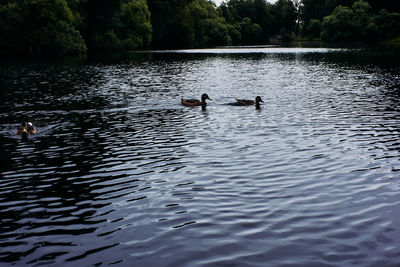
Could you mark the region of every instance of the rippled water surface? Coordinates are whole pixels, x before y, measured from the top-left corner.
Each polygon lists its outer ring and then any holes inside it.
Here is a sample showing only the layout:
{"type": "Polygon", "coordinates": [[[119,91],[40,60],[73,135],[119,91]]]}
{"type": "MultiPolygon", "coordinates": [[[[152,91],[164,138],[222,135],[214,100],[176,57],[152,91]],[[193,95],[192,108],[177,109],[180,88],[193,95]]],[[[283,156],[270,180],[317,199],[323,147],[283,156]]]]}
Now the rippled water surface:
{"type": "Polygon", "coordinates": [[[291,48],[260,48],[168,51],[124,55],[120,57],[64,63],[0,63],[0,124],[0,265],[120,266],[400,266],[400,72],[398,51],[379,52],[360,49],[291,48]],[[181,106],[180,97],[198,97],[205,92],[212,98],[206,110],[181,106]],[[26,118],[37,126],[38,134],[25,141],[15,135],[16,126],[26,118]],[[257,94],[263,97],[262,109],[225,105],[237,98],[253,99],[257,94]]]}

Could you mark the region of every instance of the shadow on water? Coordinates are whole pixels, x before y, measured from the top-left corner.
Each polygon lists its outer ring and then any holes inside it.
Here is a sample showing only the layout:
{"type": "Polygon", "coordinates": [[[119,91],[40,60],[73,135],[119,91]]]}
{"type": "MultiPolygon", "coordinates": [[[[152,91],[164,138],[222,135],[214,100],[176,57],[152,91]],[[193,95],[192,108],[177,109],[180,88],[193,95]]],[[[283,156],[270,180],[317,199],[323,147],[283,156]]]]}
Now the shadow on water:
{"type": "Polygon", "coordinates": [[[311,54],[305,54],[303,58],[308,61],[316,61],[339,64],[343,67],[347,67],[351,66],[357,68],[365,68],[372,72],[375,71],[374,68],[382,68],[386,70],[392,69],[395,71],[398,67],[398,63],[400,60],[400,47],[395,46],[379,47],[370,47],[350,47],[345,51],[326,53],[323,56],[310,53],[311,54]]]}

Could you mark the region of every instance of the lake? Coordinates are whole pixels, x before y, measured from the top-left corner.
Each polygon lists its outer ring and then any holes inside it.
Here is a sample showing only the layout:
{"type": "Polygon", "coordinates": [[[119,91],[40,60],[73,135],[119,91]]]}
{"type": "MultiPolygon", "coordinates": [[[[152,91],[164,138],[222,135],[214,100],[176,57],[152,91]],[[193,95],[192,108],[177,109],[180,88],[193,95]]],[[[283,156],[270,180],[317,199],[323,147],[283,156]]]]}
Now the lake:
{"type": "Polygon", "coordinates": [[[0,265],[103,266],[400,266],[400,51],[393,48],[242,47],[195,50],[157,51],[58,61],[3,61],[0,65],[0,180],[0,265]],[[14,133],[22,120],[30,120],[37,128],[37,134],[24,141],[14,133]],[[206,109],[181,106],[180,98],[199,98],[203,92],[211,97],[206,109]],[[254,99],[258,94],[264,101],[260,109],[250,106],[230,106],[235,98],[254,99]]]}

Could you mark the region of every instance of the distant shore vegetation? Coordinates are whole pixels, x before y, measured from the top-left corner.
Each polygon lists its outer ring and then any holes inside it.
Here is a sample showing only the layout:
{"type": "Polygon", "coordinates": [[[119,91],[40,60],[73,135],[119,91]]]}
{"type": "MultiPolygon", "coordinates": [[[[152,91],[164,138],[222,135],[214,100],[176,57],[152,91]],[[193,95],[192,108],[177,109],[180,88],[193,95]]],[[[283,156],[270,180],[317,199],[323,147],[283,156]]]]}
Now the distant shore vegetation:
{"type": "Polygon", "coordinates": [[[373,42],[389,40],[399,40],[400,32],[400,1],[381,0],[279,0],[273,4],[263,0],[227,0],[217,7],[213,1],[203,0],[0,0],[0,50],[2,55],[35,55],[56,54],[60,55],[109,50],[113,51],[159,49],[198,48],[232,45],[247,45],[266,44],[272,42],[289,42],[295,38],[310,39],[318,39],[324,42],[373,42]]]}

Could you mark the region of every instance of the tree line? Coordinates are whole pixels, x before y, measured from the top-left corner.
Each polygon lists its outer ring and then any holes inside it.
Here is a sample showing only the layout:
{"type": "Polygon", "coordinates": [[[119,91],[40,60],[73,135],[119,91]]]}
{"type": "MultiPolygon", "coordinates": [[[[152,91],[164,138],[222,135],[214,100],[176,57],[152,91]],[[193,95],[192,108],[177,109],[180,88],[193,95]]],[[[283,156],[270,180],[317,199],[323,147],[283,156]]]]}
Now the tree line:
{"type": "Polygon", "coordinates": [[[302,34],[306,36],[315,37],[319,37],[325,41],[341,42],[354,41],[373,41],[398,38],[400,34],[400,1],[386,0],[327,0],[323,1],[317,0],[302,0],[302,5],[300,10],[302,23],[302,34]]]}
{"type": "Polygon", "coordinates": [[[299,35],[312,38],[320,38],[325,41],[375,41],[398,37],[400,32],[400,1],[384,0],[279,0],[273,4],[263,0],[228,0],[218,7],[212,1],[206,0],[0,0],[0,54],[38,55],[45,54],[66,54],[83,53],[89,50],[123,50],[179,48],[194,48],[233,45],[265,44],[273,37],[288,41],[299,35]]]}

